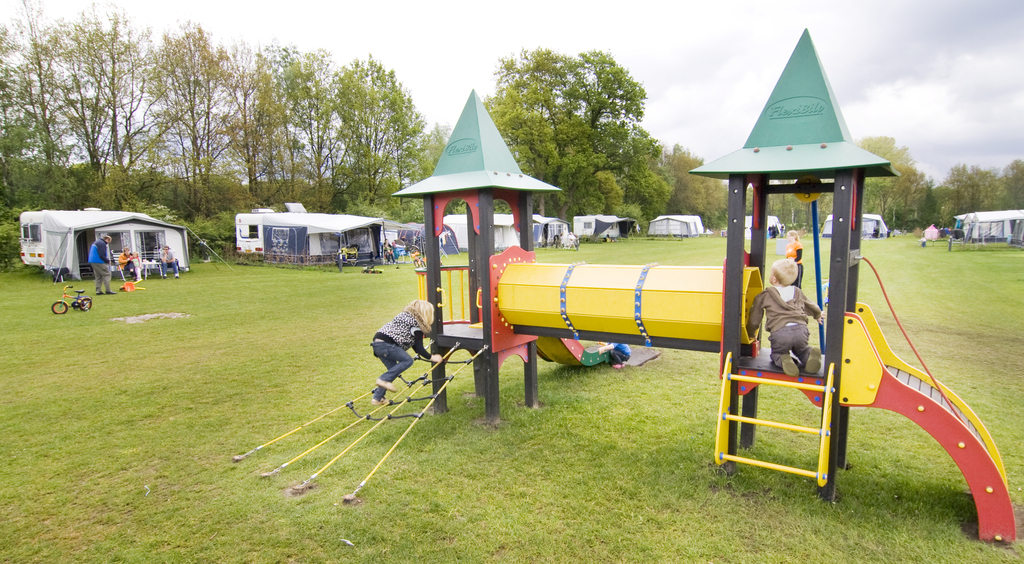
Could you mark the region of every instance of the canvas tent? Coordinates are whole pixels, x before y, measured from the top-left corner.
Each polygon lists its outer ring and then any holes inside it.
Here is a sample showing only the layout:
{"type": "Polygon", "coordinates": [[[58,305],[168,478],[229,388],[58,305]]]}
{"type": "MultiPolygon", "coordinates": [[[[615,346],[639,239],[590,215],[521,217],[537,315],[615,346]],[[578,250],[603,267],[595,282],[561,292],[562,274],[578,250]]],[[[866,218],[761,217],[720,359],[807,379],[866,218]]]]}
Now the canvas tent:
{"type": "Polygon", "coordinates": [[[581,238],[586,237],[600,238],[607,237],[615,239],[629,235],[635,227],[637,222],[630,218],[622,218],[612,215],[585,215],[573,217],[573,233],[581,238]]]}
{"type": "Polygon", "coordinates": [[[112,260],[126,247],[138,252],[145,263],[155,263],[163,246],[169,246],[178,260],[181,271],[187,271],[189,267],[188,245],[185,227],[164,222],[142,213],[97,210],[63,211],[44,210],[36,212],[25,212],[21,215],[23,260],[27,264],[37,264],[53,272],[66,272],[72,279],[81,280],[84,274],[91,276],[91,269],[88,265],[88,255],[91,244],[99,237],[110,235],[112,239],[109,247],[112,260]]]}
{"type": "MultiPolygon", "coordinates": [[[[497,252],[520,244],[519,236],[514,227],[514,219],[512,214],[494,214],[494,247],[497,252]]],[[[464,251],[468,249],[467,218],[465,214],[444,215],[443,224],[454,232],[458,243],[459,250],[464,251]]]]}
{"type": "Polygon", "coordinates": [[[656,218],[650,222],[647,235],[654,236],[696,237],[704,233],[704,228],[700,216],[694,215],[663,215],[656,218]]]}
{"type": "Polygon", "coordinates": [[[302,264],[327,264],[335,262],[342,248],[355,249],[355,261],[377,261],[381,259],[384,229],[394,229],[404,225],[387,219],[341,214],[304,213],[270,213],[236,214],[236,247],[239,252],[263,253],[266,261],[302,264]]]}
{"type": "Polygon", "coordinates": [[[974,243],[1009,242],[1012,236],[1015,226],[1024,219],[1024,210],[1003,210],[1001,211],[982,211],[970,213],[963,216],[957,216],[964,231],[964,241],[974,243]]]}
{"type": "MultiPolygon", "coordinates": [[[[862,239],[879,238],[887,238],[889,231],[882,217],[876,214],[863,214],[861,222],[862,239]]],[[[822,238],[831,238],[832,234],[832,221],[833,217],[830,213],[827,217],[821,231],[822,238]]]]}
{"type": "Polygon", "coordinates": [[[569,225],[567,221],[559,218],[555,218],[545,217],[538,214],[534,214],[533,219],[534,241],[536,246],[544,247],[559,244],[564,238],[565,234],[569,232],[569,225]]]}

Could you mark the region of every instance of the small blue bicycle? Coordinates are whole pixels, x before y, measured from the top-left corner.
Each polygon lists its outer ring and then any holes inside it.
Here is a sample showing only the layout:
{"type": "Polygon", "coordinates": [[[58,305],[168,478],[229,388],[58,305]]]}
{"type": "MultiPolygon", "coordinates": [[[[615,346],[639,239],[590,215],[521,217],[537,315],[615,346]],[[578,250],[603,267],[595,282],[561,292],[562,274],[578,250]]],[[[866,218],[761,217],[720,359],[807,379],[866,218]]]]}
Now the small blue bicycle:
{"type": "Polygon", "coordinates": [[[92,305],[92,301],[91,297],[82,295],[85,290],[75,290],[76,296],[67,295],[67,290],[73,286],[69,285],[63,288],[61,300],[52,304],[51,309],[54,314],[65,314],[69,308],[68,298],[71,298],[70,304],[71,308],[82,311],[89,311],[92,305]]]}

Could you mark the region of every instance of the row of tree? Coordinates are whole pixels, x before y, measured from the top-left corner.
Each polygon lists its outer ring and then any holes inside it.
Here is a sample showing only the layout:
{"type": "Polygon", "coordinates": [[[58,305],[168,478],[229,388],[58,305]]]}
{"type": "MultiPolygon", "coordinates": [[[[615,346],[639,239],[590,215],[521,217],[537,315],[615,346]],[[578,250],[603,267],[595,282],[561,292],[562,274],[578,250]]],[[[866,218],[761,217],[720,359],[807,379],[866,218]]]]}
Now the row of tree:
{"type": "MultiPolygon", "coordinates": [[[[100,14],[94,7],[71,20],[48,22],[37,4],[24,0],[24,12],[8,26],[0,25],[0,222],[8,239],[18,210],[99,208],[143,211],[194,226],[217,225],[230,240],[231,218],[238,211],[299,201],[312,211],[382,215],[406,222],[422,218],[421,206],[390,197],[394,191],[430,175],[447,141],[449,127],[434,125],[430,130],[396,75],[373,57],[338,66],[329,53],[279,46],[221,45],[199,25],[188,23],[156,37],[118,10],[100,14]]],[[[642,128],[646,95],[644,87],[606,52],[594,51],[572,56],[541,48],[499,61],[495,74],[496,92],[484,102],[524,171],[563,190],[539,200],[539,212],[565,218],[584,213],[615,213],[647,221],[662,213],[699,214],[711,228],[725,224],[725,193],[720,182],[687,174],[704,160],[678,145],[669,149],[642,128]]],[[[866,211],[882,214],[895,228],[950,224],[953,215],[970,211],[1024,206],[1024,161],[1016,160],[1002,171],[957,165],[939,187],[917,170],[908,150],[886,136],[861,140],[862,147],[892,161],[902,175],[895,179],[871,179],[867,186],[866,211]]],[[[787,197],[772,201],[770,211],[791,225],[808,224],[807,206],[787,197]]],[[[827,197],[820,212],[829,213],[827,197]]]]}

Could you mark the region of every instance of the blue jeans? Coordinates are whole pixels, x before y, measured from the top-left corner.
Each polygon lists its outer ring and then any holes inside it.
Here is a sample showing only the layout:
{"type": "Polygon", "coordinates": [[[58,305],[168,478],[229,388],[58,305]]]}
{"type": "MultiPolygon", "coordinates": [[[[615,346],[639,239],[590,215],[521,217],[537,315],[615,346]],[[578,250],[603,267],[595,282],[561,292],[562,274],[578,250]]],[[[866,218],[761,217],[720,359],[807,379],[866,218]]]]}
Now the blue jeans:
{"type": "MultiPolygon", "coordinates": [[[[406,370],[414,364],[414,359],[402,348],[397,345],[380,341],[376,341],[372,343],[373,353],[384,365],[388,370],[378,378],[387,382],[392,382],[396,379],[406,370]]],[[[376,387],[373,393],[373,398],[379,401],[384,398],[386,390],[380,387],[376,387]]]]}
{"type": "Polygon", "coordinates": [[[160,262],[161,272],[162,277],[167,277],[167,271],[173,268],[174,274],[177,277],[179,273],[178,264],[177,260],[170,263],[160,262]]]}

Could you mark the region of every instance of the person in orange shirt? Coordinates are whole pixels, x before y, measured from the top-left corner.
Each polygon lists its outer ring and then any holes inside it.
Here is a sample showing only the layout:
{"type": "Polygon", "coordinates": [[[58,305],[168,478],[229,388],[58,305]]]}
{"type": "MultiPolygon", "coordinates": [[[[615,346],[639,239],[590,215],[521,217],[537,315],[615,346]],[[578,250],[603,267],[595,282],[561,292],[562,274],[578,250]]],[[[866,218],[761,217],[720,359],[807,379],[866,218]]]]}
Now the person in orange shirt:
{"type": "Polygon", "coordinates": [[[796,277],[792,284],[802,289],[802,278],[804,270],[802,262],[803,247],[799,239],[799,234],[794,230],[787,231],[787,238],[789,242],[786,248],[786,257],[794,261],[798,267],[798,272],[796,277]]]}

